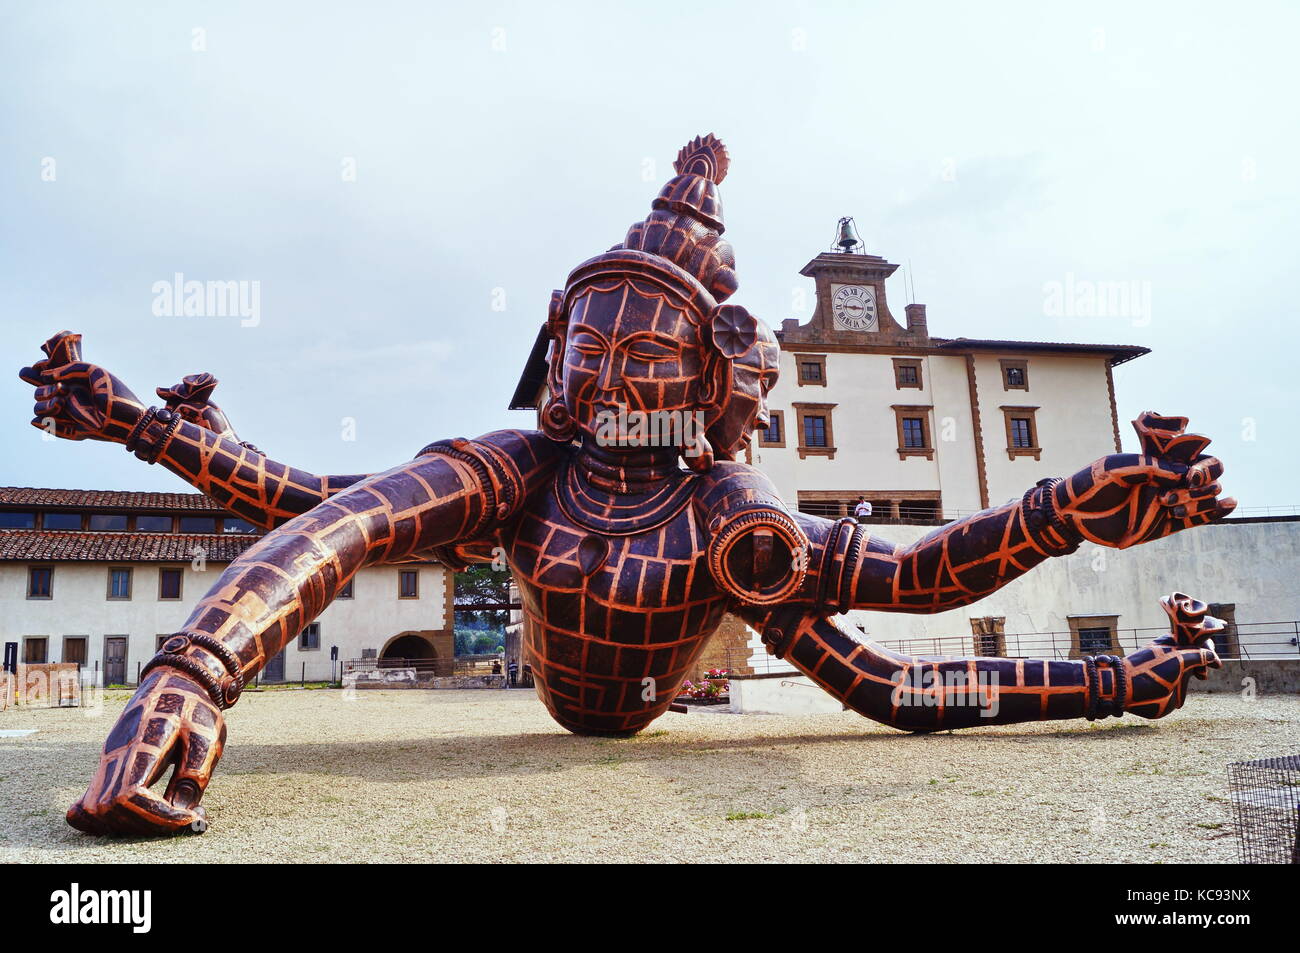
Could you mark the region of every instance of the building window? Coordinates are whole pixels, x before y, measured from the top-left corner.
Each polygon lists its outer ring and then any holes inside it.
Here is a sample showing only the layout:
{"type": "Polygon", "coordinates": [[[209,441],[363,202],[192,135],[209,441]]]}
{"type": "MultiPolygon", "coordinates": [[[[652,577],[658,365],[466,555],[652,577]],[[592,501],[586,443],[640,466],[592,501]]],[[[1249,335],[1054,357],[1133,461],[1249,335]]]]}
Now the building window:
{"type": "Polygon", "coordinates": [[[88,637],[82,636],[64,636],[63,645],[62,662],[72,664],[85,665],[87,661],[87,653],[88,637]]]}
{"type": "Polygon", "coordinates": [[[172,516],[150,515],[139,515],[136,521],[136,530],[142,532],[172,533],[173,529],[173,520],[172,516]]]}
{"type": "Polygon", "coordinates": [[[254,534],[258,532],[258,528],[251,523],[242,519],[231,517],[227,517],[222,520],[222,532],[228,534],[254,534]]]}
{"type": "Polygon", "coordinates": [[[53,566],[33,566],[29,567],[27,595],[27,599],[52,599],[52,584],[53,566]]]}
{"type": "Polygon", "coordinates": [[[181,533],[198,534],[214,534],[217,530],[217,519],[213,517],[183,516],[179,520],[181,533]]]}
{"type": "Polygon", "coordinates": [[[1086,655],[1110,654],[1122,656],[1126,653],[1119,648],[1117,625],[1119,616],[1115,615],[1107,616],[1073,616],[1068,619],[1071,632],[1071,658],[1080,658],[1086,655]]]}
{"type": "Polygon", "coordinates": [[[319,623],[313,622],[306,626],[300,633],[298,647],[300,651],[308,651],[319,650],[320,646],[320,632],[319,623]]]}
{"type": "Polygon", "coordinates": [[[182,598],[182,588],[183,570],[179,568],[160,568],[159,573],[159,600],[178,600],[182,598]]]}
{"type": "Polygon", "coordinates": [[[29,512],[0,512],[0,529],[35,529],[35,513],[29,512]]]}
{"type": "Polygon", "coordinates": [[[77,513],[51,513],[43,514],[42,526],[45,530],[78,531],[82,529],[82,515],[77,513]]]}
{"type": "Polygon", "coordinates": [[[48,639],[44,637],[25,637],[23,651],[23,660],[25,664],[46,664],[48,657],[48,639]]]}
{"type": "Polygon", "coordinates": [[[893,361],[896,389],[912,388],[919,389],[923,388],[922,375],[922,365],[920,359],[912,359],[894,358],[893,361]]]}
{"type": "Polygon", "coordinates": [[[418,598],[418,571],[414,570],[399,570],[399,598],[406,599],[414,599],[418,598]]]}
{"type": "Polygon", "coordinates": [[[923,456],[933,461],[935,452],[932,444],[930,424],[931,407],[927,405],[893,405],[896,418],[896,427],[898,439],[898,452],[901,460],[911,456],[923,456]]]}
{"type": "Polygon", "coordinates": [[[785,447],[783,411],[769,411],[769,423],[767,427],[760,431],[759,443],[760,447],[785,447]]]}
{"type": "Polygon", "coordinates": [[[1000,364],[1004,390],[1021,389],[1019,390],[1029,390],[1027,361],[1022,359],[1001,359],[1000,364]]]}
{"type": "Polygon", "coordinates": [[[335,598],[338,599],[350,599],[354,598],[354,579],[349,579],[339,590],[335,598]]]}
{"type": "Polygon", "coordinates": [[[1041,449],[1035,413],[1038,407],[1010,406],[1003,406],[1007,443],[1008,458],[1013,460],[1019,456],[1031,456],[1036,460],[1041,459],[1041,449]]]}
{"type": "Polygon", "coordinates": [[[803,429],[804,445],[809,448],[827,448],[826,429],[826,418],[822,415],[809,414],[803,417],[803,429]]]}
{"type": "Polygon", "coordinates": [[[128,567],[110,567],[108,573],[108,586],[107,599],[112,600],[131,600],[132,569],[128,567]]]}
{"type": "Polygon", "coordinates": [[[811,455],[822,455],[833,459],[836,451],[833,434],[832,415],[835,404],[808,403],[796,403],[794,406],[797,417],[798,452],[801,459],[811,455]]]}
{"type": "Polygon", "coordinates": [[[92,531],[117,532],[125,532],[128,528],[128,517],[124,514],[90,514],[88,528],[92,531]]]}
{"type": "Polygon", "coordinates": [[[805,385],[826,386],[826,355],[817,355],[795,354],[798,372],[797,376],[799,385],[805,385]]]}

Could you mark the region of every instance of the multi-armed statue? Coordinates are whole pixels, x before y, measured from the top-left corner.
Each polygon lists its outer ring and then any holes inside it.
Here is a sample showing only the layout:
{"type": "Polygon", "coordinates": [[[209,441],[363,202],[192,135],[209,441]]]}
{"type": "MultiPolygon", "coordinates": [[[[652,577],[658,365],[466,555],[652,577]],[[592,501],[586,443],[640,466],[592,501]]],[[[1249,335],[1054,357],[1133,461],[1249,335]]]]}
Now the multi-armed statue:
{"type": "Polygon", "coordinates": [[[1219,497],[1221,463],[1203,452],[1209,440],[1182,431],[1186,420],[1146,414],[1136,422],[1142,452],[1105,456],[1064,479],[1042,480],[1019,500],[952,523],[909,546],[894,546],[861,524],[810,517],[786,507],[765,475],[735,458],[768,417],[764,399],[777,378],[778,345],[770,329],[741,307],[723,303],[738,287],[717,190],[729,167],[723,144],[707,135],[681,149],[673,177],[620,245],[579,265],[550,302],[549,395],[539,431],[507,431],[429,444],[414,460],[374,475],[320,476],[275,462],[238,438],[209,398],[214,381],[204,374],[159,392],[166,406],[148,408],[113,374],[81,360],[78,335],[64,333],[45,345],[47,358],[21,373],[36,389],[35,423],[69,439],[105,439],[166,467],[238,516],[272,530],[230,565],[145,670],[140,686],[109,736],[89,790],[67,813],[72,826],[95,833],[163,833],[186,829],[204,816],[199,802],[226,741],[223,710],[235,704],[244,685],[318,614],[361,567],[424,556],[455,566],[505,553],[528,615],[526,650],[539,694],[558,723],[579,734],[632,735],[663,713],[726,611],[758,629],[767,645],[856,712],[901,729],[924,730],[1124,714],[1157,718],[1182,705],[1188,679],[1219,663],[1209,637],[1222,629],[1200,602],[1170,596],[1171,633],[1128,656],[1059,660],[909,658],[864,639],[834,617],[850,609],[927,613],[970,604],[1084,540],[1121,549],[1224,517],[1235,504],[1219,497]],[[998,693],[996,709],[946,703],[965,677],[998,693]],[[173,763],[176,769],[162,796],[149,789],[173,763]]]}

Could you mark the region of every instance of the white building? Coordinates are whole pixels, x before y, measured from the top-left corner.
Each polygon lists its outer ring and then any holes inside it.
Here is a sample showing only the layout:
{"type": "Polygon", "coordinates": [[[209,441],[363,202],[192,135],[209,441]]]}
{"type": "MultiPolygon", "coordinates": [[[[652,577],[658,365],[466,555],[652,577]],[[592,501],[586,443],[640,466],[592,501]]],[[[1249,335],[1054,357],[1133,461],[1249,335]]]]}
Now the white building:
{"type": "MultiPolygon", "coordinates": [[[[860,496],[873,503],[873,531],[897,544],[909,545],[943,522],[1018,498],[1041,477],[1066,475],[1121,447],[1112,368],[1149,352],[1140,346],[931,337],[924,304],[908,304],[900,322],[889,308],[885,281],[898,267],[878,256],[835,251],[818,254],[800,272],[815,285],[815,310],[809,321],[784,320],[776,333],[782,350],[780,381],[769,396],[772,426],[758,433],[746,459],[766,472],[786,501],[806,513],[834,518],[852,514],[860,496]]],[[[1069,657],[1101,651],[1128,653],[1158,634],[1165,623],[1158,597],[1179,589],[1210,603],[1212,612],[1233,624],[1219,648],[1224,656],[1300,657],[1300,598],[1292,581],[1300,565],[1300,517],[1236,518],[1122,552],[1086,545],[1070,557],[1049,561],[997,593],[968,607],[933,615],[852,612],[847,619],[870,636],[921,653],[1069,657]]],[[[789,669],[768,661],[756,633],[729,617],[699,666],[736,670],[789,669]]],[[[545,404],[546,329],[536,339],[510,407],[535,410],[545,404]]]]}
{"type": "MultiPolygon", "coordinates": [[[[132,684],[165,637],[181,628],[193,607],[227,565],[254,542],[261,531],[229,515],[201,494],[98,491],[3,487],[0,491],[0,643],[16,643],[19,662],[74,662],[104,674],[104,684],[132,684]]],[[[260,674],[263,681],[323,681],[337,676],[342,661],[371,657],[431,660],[452,674],[452,574],[434,562],[363,568],[343,593],[260,674]]]]}
{"type": "Polygon", "coordinates": [[[751,458],[803,512],[829,516],[851,515],[860,495],[872,503],[876,517],[955,518],[1017,497],[1041,477],[1072,472],[1085,462],[1120,448],[1112,368],[1149,352],[1142,346],[931,338],[924,305],[908,304],[901,324],[889,309],[885,281],[898,266],[872,255],[832,252],[817,255],[800,272],[815,281],[816,310],[807,323],[786,319],[778,332],[782,350],[781,379],[769,400],[773,425],[760,434],[751,458]]]}

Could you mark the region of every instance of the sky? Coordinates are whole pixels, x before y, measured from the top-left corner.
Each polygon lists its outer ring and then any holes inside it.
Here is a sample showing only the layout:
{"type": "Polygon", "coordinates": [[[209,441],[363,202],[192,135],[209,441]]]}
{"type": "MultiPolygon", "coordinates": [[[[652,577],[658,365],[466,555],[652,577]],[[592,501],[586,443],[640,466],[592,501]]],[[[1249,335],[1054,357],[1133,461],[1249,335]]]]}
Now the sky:
{"type": "Polygon", "coordinates": [[[0,13],[0,357],[0,485],[185,490],[179,479],[110,445],[47,440],[31,426],[31,388],[16,377],[52,333],[82,332],[85,358],[112,370],[144,400],[189,372],[210,371],[221,381],[214,396],[240,433],[276,459],[319,473],[373,472],[398,464],[433,440],[532,424],[531,414],[506,408],[551,295],[573,266],[619,242],[671,173],[671,160],[689,137],[712,131],[726,142],[733,162],[721,189],[744,305],[773,325],[812,313],[812,284],[797,271],[833,240],[837,218],[851,214],[868,250],[903,266],[888,285],[895,312],[909,299],[926,303],[932,335],[1148,345],[1153,352],[1115,371],[1121,425],[1146,409],[1187,416],[1225,462],[1224,487],[1244,508],[1300,507],[1295,256],[1300,243],[1298,7],[1282,4],[1149,3],[559,3],[308,3],[6,3],[0,13]],[[244,315],[172,315],[163,305],[177,273],[187,281],[247,283],[244,315]]]}

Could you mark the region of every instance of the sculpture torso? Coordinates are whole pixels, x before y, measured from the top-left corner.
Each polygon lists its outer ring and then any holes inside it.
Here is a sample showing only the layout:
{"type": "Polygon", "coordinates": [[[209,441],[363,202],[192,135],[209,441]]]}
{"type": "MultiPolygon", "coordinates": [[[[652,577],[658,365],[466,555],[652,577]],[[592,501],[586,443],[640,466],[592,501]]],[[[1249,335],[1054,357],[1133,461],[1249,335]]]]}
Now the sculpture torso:
{"type": "Polygon", "coordinates": [[[711,577],[705,553],[708,537],[693,501],[701,481],[685,473],[671,475],[646,493],[609,493],[588,481],[574,455],[557,466],[555,478],[534,494],[518,519],[499,535],[516,581],[526,617],[526,652],[540,696],[558,722],[578,733],[622,735],[635,732],[665,711],[710,634],[716,629],[731,599],[711,577]]]}

